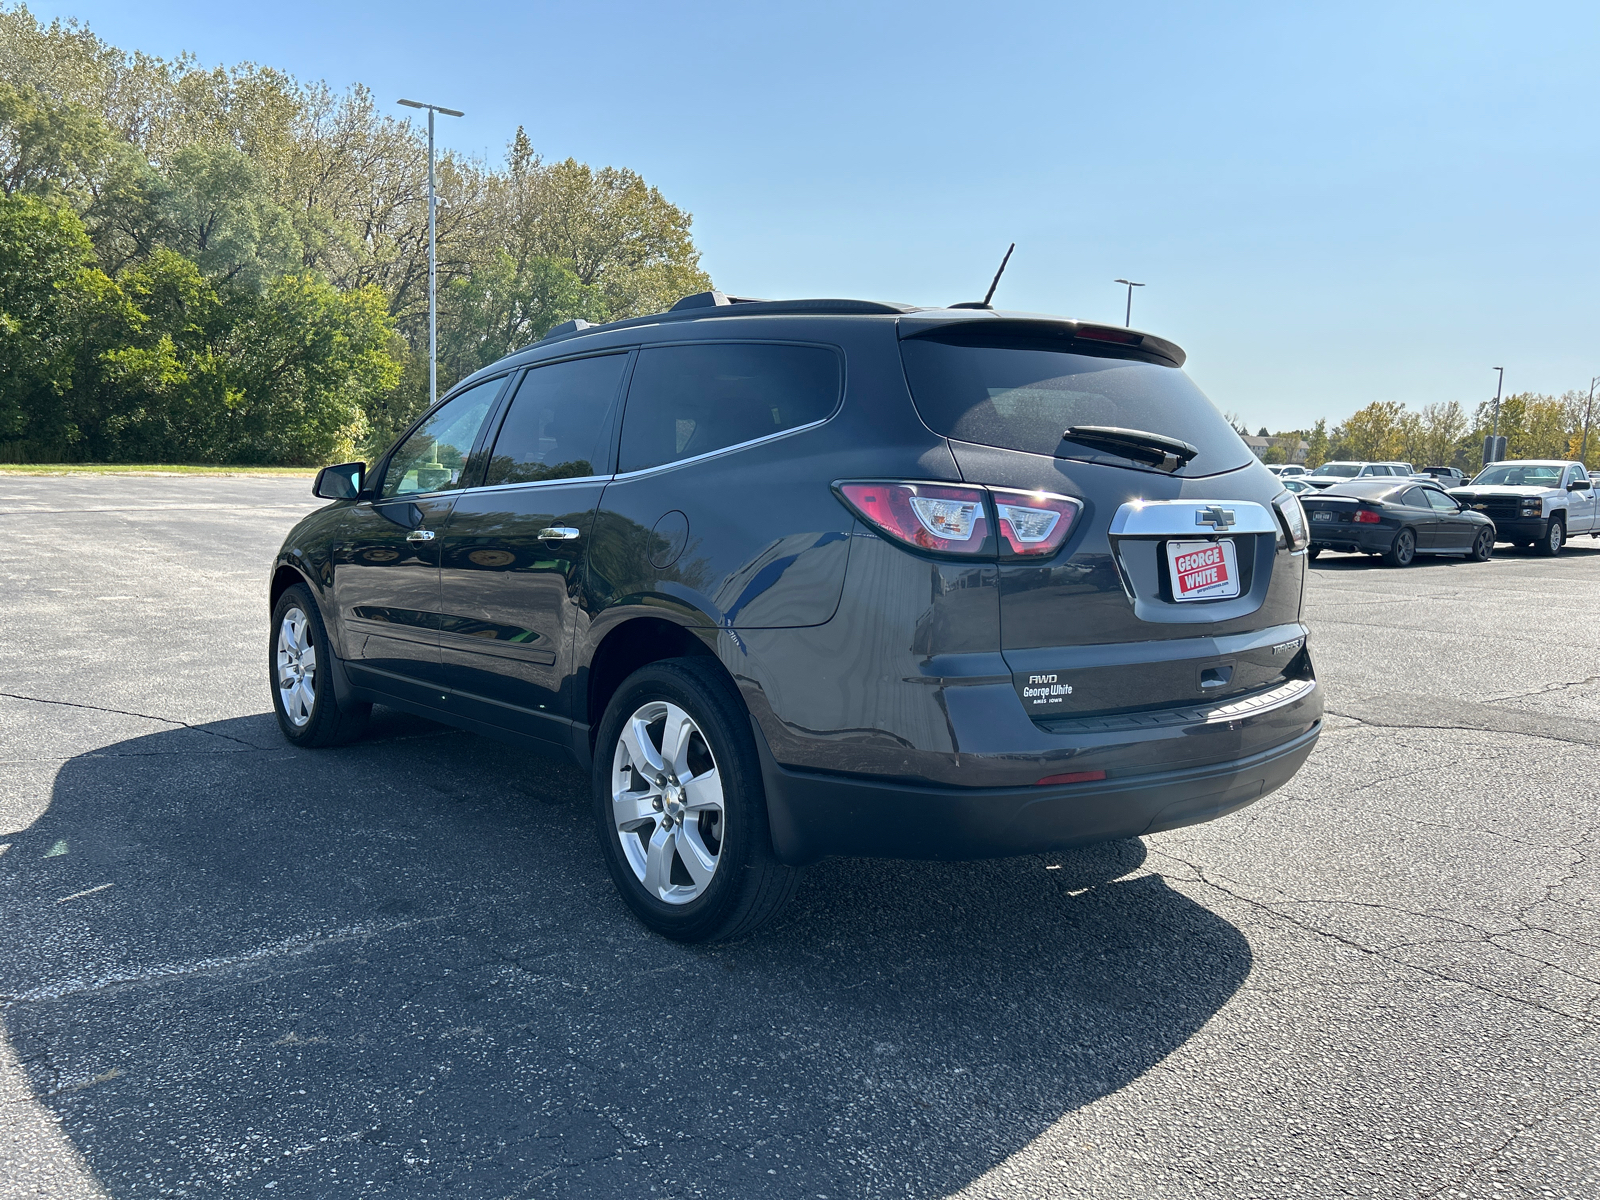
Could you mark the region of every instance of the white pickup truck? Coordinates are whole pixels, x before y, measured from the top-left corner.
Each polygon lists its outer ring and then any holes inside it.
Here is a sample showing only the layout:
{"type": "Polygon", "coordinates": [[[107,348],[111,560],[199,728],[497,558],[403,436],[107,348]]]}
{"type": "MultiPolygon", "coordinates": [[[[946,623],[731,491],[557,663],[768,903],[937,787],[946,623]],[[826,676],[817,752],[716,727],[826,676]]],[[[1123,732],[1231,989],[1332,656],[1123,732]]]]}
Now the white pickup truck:
{"type": "Polygon", "coordinates": [[[1542,554],[1556,556],[1568,538],[1584,533],[1600,538],[1600,495],[1581,462],[1559,460],[1514,460],[1494,463],[1482,469],[1469,484],[1449,490],[1449,494],[1467,507],[1483,513],[1496,523],[1497,541],[1536,546],[1542,554]]]}

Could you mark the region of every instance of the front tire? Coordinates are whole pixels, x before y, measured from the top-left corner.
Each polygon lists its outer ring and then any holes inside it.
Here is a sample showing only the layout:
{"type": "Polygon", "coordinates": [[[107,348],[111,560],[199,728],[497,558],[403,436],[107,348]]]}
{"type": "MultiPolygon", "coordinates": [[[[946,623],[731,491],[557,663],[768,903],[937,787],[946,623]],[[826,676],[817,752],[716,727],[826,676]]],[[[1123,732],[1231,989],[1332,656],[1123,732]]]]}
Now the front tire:
{"type": "Polygon", "coordinates": [[[749,717],[735,690],[714,664],[690,657],[649,664],[625,679],[608,705],[596,741],[593,764],[594,814],[607,867],[622,898],[643,924],[668,938],[685,942],[722,941],[746,936],[774,917],[796,889],[800,872],[777,861],[772,850],[764,790],[749,717]]]}
{"type": "Polygon", "coordinates": [[[1547,557],[1555,557],[1560,554],[1565,542],[1565,528],[1564,523],[1559,517],[1554,517],[1549,520],[1546,535],[1536,544],[1540,554],[1547,557]]]}
{"type": "Polygon", "coordinates": [[[356,739],[364,731],[371,711],[371,703],[338,701],[331,676],[333,654],[318,607],[305,584],[288,587],[274,605],[269,638],[269,673],[275,714],[283,736],[294,745],[313,749],[343,744],[356,739]]]}
{"type": "Polygon", "coordinates": [[[1415,533],[1409,529],[1402,529],[1397,534],[1389,550],[1382,555],[1383,562],[1390,567],[1407,567],[1414,561],[1416,550],[1415,533]]]}
{"type": "Polygon", "coordinates": [[[1479,531],[1473,545],[1470,557],[1475,561],[1482,562],[1489,561],[1492,556],[1495,541],[1493,533],[1488,528],[1479,531]]]}

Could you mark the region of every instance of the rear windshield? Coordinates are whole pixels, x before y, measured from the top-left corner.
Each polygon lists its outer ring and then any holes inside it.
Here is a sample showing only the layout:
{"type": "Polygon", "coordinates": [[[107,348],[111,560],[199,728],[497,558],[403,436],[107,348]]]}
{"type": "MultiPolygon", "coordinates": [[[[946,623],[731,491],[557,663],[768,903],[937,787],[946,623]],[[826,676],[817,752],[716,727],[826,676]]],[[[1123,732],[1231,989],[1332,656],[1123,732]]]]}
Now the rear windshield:
{"type": "Polygon", "coordinates": [[[1037,335],[961,325],[901,341],[902,355],[913,398],[923,421],[937,433],[959,440],[1037,454],[1126,465],[1128,458],[1063,438],[1068,426],[1110,426],[1158,434],[1192,443],[1200,452],[1180,473],[1205,474],[1234,469],[1254,460],[1250,450],[1201,391],[1178,368],[1062,351],[1037,335]]]}
{"type": "Polygon", "coordinates": [[[1362,464],[1336,463],[1329,463],[1317,469],[1317,474],[1324,477],[1352,478],[1359,474],[1362,464]]]}

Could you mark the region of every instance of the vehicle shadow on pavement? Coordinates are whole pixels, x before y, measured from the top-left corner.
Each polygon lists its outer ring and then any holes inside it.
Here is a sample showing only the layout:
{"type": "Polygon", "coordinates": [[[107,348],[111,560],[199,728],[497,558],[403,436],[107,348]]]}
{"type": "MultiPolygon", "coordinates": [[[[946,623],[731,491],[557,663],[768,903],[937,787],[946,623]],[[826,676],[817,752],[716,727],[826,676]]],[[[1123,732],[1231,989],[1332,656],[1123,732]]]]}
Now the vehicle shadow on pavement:
{"type": "Polygon", "coordinates": [[[681,947],[643,931],[615,896],[592,835],[585,777],[574,768],[382,709],[367,740],[337,751],[304,752],[283,745],[268,715],[156,733],[69,760],[59,771],[49,809],[0,859],[0,914],[11,948],[0,962],[0,1017],[35,1091],[111,1195],[350,1196],[666,1195],[847,1197],[948,1192],[992,1169],[1070,1112],[1127,1085],[1186,1042],[1240,987],[1253,965],[1249,946],[1237,928],[1141,870],[1145,847],[1137,840],[1051,856],[963,865],[834,860],[810,868],[794,905],[761,935],[731,946],[681,947]]]}

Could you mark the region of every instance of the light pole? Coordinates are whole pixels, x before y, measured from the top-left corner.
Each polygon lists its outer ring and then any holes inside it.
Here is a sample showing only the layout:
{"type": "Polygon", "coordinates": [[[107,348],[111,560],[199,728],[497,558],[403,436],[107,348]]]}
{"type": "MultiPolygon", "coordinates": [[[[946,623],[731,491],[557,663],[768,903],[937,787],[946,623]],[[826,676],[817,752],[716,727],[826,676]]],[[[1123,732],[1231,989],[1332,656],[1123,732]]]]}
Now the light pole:
{"type": "Polygon", "coordinates": [[[1494,403],[1492,431],[1491,436],[1498,437],[1498,421],[1504,370],[1503,366],[1494,368],[1498,372],[1497,385],[1497,391],[1494,403]]]}
{"type": "Polygon", "coordinates": [[[439,106],[402,98],[398,103],[411,108],[428,110],[428,278],[430,408],[437,400],[436,255],[435,216],[436,207],[435,188],[435,140],[434,135],[435,113],[463,118],[463,112],[439,106]]]}
{"type": "Polygon", "coordinates": [[[1594,392],[1597,383],[1600,383],[1600,376],[1592,378],[1588,401],[1586,408],[1584,428],[1580,450],[1579,461],[1586,463],[1586,452],[1594,392]]]}
{"type": "Polygon", "coordinates": [[[1132,290],[1136,287],[1145,286],[1145,283],[1135,282],[1120,278],[1113,281],[1119,284],[1123,284],[1127,286],[1127,304],[1125,316],[1125,326],[1131,327],[1131,304],[1132,290]]]}

